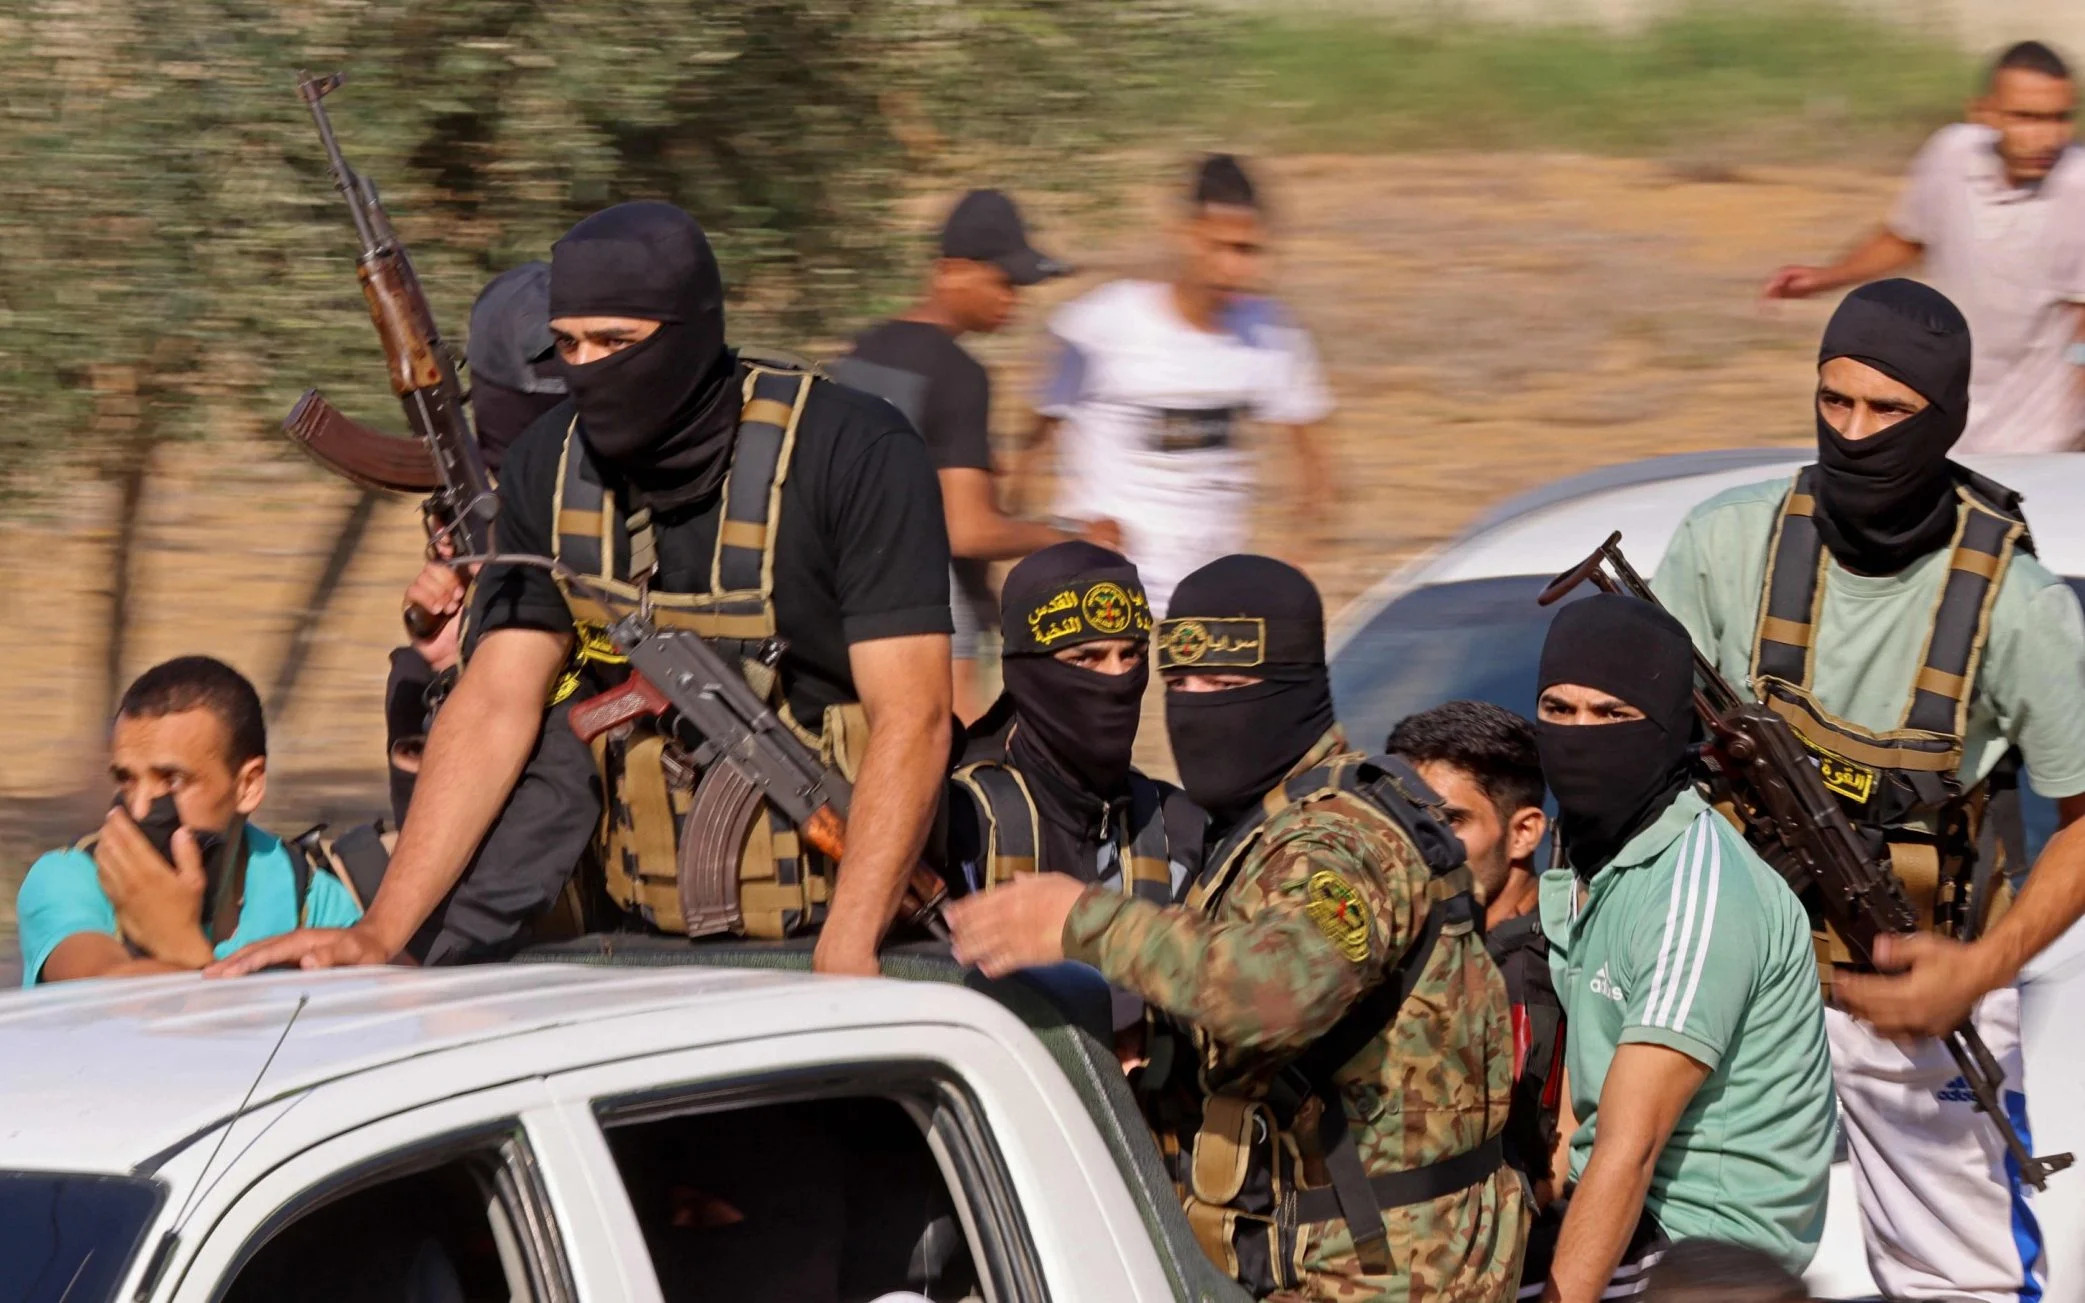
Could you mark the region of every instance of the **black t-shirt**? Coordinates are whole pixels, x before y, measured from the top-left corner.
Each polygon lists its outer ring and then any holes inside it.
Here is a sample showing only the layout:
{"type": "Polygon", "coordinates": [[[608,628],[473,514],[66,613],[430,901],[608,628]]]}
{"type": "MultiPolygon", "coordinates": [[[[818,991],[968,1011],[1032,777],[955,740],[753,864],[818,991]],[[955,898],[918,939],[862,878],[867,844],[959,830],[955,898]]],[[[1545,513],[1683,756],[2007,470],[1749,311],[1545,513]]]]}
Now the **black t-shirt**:
{"type": "Polygon", "coordinates": [[[990,380],[985,368],[943,329],[930,323],[890,320],[873,327],[857,339],[852,356],[919,377],[925,384],[918,404],[920,429],[937,469],[991,469],[989,434],[990,380]]]}
{"type": "MultiPolygon", "coordinates": [[[[788,644],[778,667],[791,710],[814,729],[826,706],[857,699],[847,655],[850,644],[893,637],[951,631],[947,572],[949,554],[936,473],[922,440],[888,404],[834,384],[820,382],[805,403],[780,501],[781,521],[772,568],[777,635],[788,644]]],[[[561,452],[575,410],[568,400],[537,421],[508,452],[498,487],[497,538],[502,551],[551,555],[555,541],[552,520],[561,452]]],[[[549,573],[533,567],[487,566],[475,585],[473,637],[509,627],[569,632],[573,621],[549,573]]],[[[652,585],[657,592],[707,592],[721,509],[722,491],[697,502],[653,515],[659,568],[652,585]]]]}

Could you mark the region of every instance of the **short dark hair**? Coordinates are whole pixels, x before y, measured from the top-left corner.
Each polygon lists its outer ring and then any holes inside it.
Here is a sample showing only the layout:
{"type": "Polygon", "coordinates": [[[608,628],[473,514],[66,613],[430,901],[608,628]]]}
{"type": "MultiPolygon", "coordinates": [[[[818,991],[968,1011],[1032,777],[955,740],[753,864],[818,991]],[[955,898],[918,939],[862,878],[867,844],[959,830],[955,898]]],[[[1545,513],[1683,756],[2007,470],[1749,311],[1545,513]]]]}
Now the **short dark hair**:
{"type": "Polygon", "coordinates": [[[1771,1256],[1751,1247],[1702,1239],[1684,1239],[1670,1246],[1647,1274],[1643,1298],[1646,1303],[1807,1303],[1810,1297],[1802,1281],[1771,1256]]]}
{"type": "Polygon", "coordinates": [[[1258,211],[1261,207],[1256,188],[1238,157],[1227,153],[1212,153],[1204,157],[1198,166],[1191,192],[1192,204],[1198,208],[1211,205],[1248,208],[1258,211]]]}
{"type": "Polygon", "coordinates": [[[1490,703],[1459,699],[1407,717],[1396,724],[1386,743],[1387,751],[1412,763],[1436,762],[1451,765],[1468,773],[1504,816],[1520,808],[1542,806],[1544,786],[1532,724],[1520,715],[1490,703]]]}
{"type": "Polygon", "coordinates": [[[151,719],[198,709],[209,709],[224,724],[228,738],[227,761],[234,772],[251,759],[266,755],[266,737],[261,700],[250,681],[223,661],[205,656],[182,656],[145,670],[126,690],[118,706],[117,718],[151,719]]]}
{"type": "Polygon", "coordinates": [[[1995,84],[1999,73],[2008,70],[2021,70],[2067,81],[2071,76],[2067,63],[2051,46],[2039,41],[2028,40],[2016,43],[2002,52],[1993,64],[1986,84],[1988,89],[1995,84]]]}

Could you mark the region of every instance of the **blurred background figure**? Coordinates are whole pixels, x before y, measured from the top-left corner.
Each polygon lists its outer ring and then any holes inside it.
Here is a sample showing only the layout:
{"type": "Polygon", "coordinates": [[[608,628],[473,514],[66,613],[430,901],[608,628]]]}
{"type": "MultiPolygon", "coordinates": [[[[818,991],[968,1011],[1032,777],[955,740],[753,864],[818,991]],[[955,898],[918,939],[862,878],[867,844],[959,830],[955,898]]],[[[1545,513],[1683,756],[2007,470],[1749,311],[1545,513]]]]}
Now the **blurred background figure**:
{"type": "Polygon", "coordinates": [[[1264,202],[1241,162],[1230,154],[1211,154],[1198,165],[1178,228],[1176,261],[1171,281],[1123,280],[1103,285],[1056,312],[1048,326],[1056,354],[1039,402],[1037,441],[1056,435],[1059,451],[1057,513],[1069,517],[1106,517],[1122,521],[1124,549],[1144,577],[1154,613],[1163,613],[1179,578],[1220,556],[1244,550],[1250,538],[1258,465],[1245,437],[1248,421],[1285,429],[1297,479],[1296,523],[1286,545],[1296,544],[1308,511],[1324,507],[1332,490],[1324,452],[1314,428],[1332,411],[1332,400],[1311,339],[1263,290],[1269,231],[1264,202]]]}
{"type": "MultiPolygon", "coordinates": [[[[878,394],[902,409],[926,440],[938,474],[951,551],[952,652],[956,711],[966,724],[984,712],[977,664],[984,633],[996,625],[997,613],[988,572],[990,562],[1016,559],[1075,536],[1066,530],[1004,514],[996,499],[990,441],[991,379],[985,368],[958,342],[964,334],[994,334],[1011,321],[1021,290],[1069,273],[1069,266],[1032,248],[1014,201],[997,190],[972,190],[957,203],[946,220],[924,294],[911,308],[860,335],[849,358],[833,365],[833,374],[845,382],[878,394]]],[[[1111,520],[1090,521],[1077,536],[1107,547],[1119,546],[1120,532],[1111,520]]]]}
{"type": "Polygon", "coordinates": [[[1887,276],[1923,257],[1925,274],[1959,306],[1969,322],[1974,343],[1970,421],[1960,452],[2072,451],[2085,439],[2085,243],[2085,166],[2073,145],[2077,86],[2065,61],[2045,43],[2025,40],[2001,53],[1964,121],[1936,131],[1912,163],[1905,189],[1885,225],[1837,262],[1825,267],[1789,266],[1773,274],[1764,291],[1767,298],[1800,298],[1887,276]]]}

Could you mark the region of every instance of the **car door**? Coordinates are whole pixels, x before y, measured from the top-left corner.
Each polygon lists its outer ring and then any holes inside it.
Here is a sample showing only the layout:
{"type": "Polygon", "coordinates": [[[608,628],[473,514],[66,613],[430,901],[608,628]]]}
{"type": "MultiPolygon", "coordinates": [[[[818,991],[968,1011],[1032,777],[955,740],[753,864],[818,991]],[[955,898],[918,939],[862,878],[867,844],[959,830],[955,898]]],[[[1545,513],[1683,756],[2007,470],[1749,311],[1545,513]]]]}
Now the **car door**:
{"type": "Polygon", "coordinates": [[[793,1292],[805,1297],[874,1298],[890,1292],[932,1301],[982,1297],[990,1303],[1040,1303],[1047,1299],[1162,1300],[1174,1297],[1120,1176],[1068,1085],[1033,1044],[1015,1048],[976,1028],[936,1023],[789,1035],[647,1056],[559,1075],[547,1082],[574,1150],[583,1152],[597,1204],[652,1272],[642,1297],[680,1303],[793,1292]]]}
{"type": "Polygon", "coordinates": [[[227,1155],[221,1180],[250,1180],[228,1203],[207,1179],[180,1239],[198,1242],[192,1257],[176,1256],[150,1297],[181,1303],[556,1303],[623,1297],[612,1290],[579,1290],[575,1257],[595,1263],[609,1252],[601,1220],[551,1170],[573,1160],[539,1080],[463,1094],[406,1110],[322,1140],[246,1176],[238,1154],[227,1155]]]}

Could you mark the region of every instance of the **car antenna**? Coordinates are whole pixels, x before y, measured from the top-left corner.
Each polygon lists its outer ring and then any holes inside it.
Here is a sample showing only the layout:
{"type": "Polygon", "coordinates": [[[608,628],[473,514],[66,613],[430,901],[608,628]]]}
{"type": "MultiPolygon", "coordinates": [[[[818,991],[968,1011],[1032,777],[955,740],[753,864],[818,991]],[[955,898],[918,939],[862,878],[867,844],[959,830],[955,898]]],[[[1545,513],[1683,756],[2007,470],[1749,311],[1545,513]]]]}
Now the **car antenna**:
{"type": "Polygon", "coordinates": [[[133,1296],[134,1303],[142,1303],[156,1286],[168,1263],[197,1201],[211,1186],[205,1181],[237,1123],[247,1114],[258,1089],[310,999],[309,993],[302,993],[268,1055],[250,1084],[239,1106],[227,1121],[173,1224],[161,1237],[133,1296]]]}

